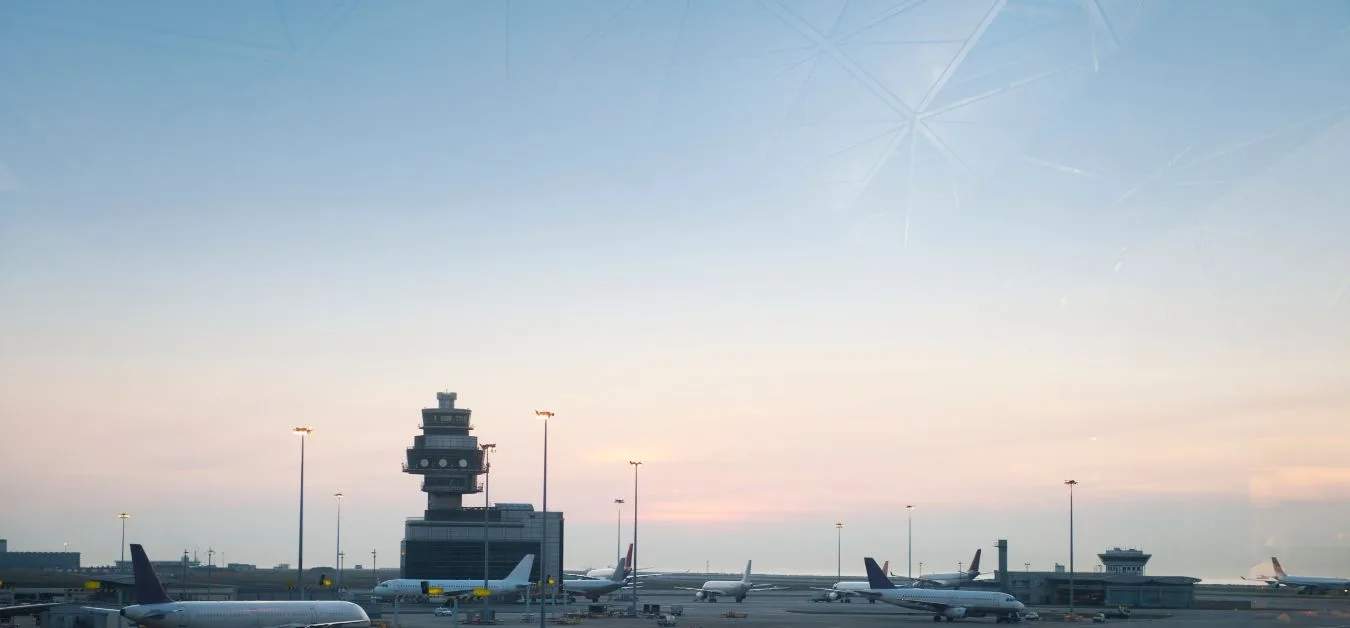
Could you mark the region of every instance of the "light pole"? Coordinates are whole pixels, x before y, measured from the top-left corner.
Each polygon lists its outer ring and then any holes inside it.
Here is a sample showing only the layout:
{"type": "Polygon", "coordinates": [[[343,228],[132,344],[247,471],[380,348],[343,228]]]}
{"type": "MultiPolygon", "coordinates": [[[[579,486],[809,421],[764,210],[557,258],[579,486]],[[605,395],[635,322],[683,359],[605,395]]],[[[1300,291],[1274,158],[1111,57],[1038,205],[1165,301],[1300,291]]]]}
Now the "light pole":
{"type": "Polygon", "coordinates": [[[626,503],[624,499],[614,499],[614,504],[616,504],[616,558],[615,567],[618,568],[618,562],[621,556],[621,521],[622,505],[626,503]]]}
{"type": "Polygon", "coordinates": [[[914,508],[914,505],[906,505],[907,515],[908,540],[907,559],[908,564],[907,569],[907,577],[911,578],[913,577],[912,570],[913,565],[912,556],[912,512],[914,508]]]}
{"type": "Polygon", "coordinates": [[[920,577],[922,577],[923,573],[923,564],[925,564],[921,561],[917,564],[919,565],[920,577]]]}
{"type": "Polygon", "coordinates": [[[126,520],[131,517],[127,512],[122,512],[117,515],[121,522],[121,557],[119,561],[119,572],[125,565],[125,552],[126,544],[125,540],[126,520]]]}
{"type": "Polygon", "coordinates": [[[1075,480],[1070,479],[1063,483],[1069,487],[1069,596],[1069,612],[1071,615],[1074,611],[1075,580],[1074,571],[1074,515],[1073,488],[1079,483],[1075,480]]]}
{"type": "Polygon", "coordinates": [[[342,577],[341,562],[341,546],[340,542],[341,528],[341,505],[343,496],[342,492],[339,491],[334,494],[336,501],[336,536],[335,559],[335,567],[337,571],[337,575],[335,583],[335,588],[340,589],[342,577]]]}
{"type": "Polygon", "coordinates": [[[377,587],[379,584],[378,574],[377,557],[377,550],[373,549],[371,553],[372,557],[372,572],[375,584],[377,587]]]}
{"type": "MultiPolygon", "coordinates": [[[[548,475],[548,426],[551,418],[555,416],[555,412],[544,410],[536,410],[535,415],[544,421],[543,454],[543,487],[540,551],[541,566],[540,573],[540,581],[542,585],[548,585],[547,534],[549,521],[547,505],[548,487],[547,481],[548,475]]],[[[540,588],[540,628],[546,628],[546,613],[543,604],[543,589],[540,588]]]]}
{"type": "Polygon", "coordinates": [[[1025,571],[1029,573],[1029,569],[1030,563],[1028,562],[1026,562],[1024,563],[1025,571]]]}
{"type": "Polygon", "coordinates": [[[214,551],[211,547],[208,547],[208,552],[207,587],[207,600],[211,599],[212,572],[214,551]]]}
{"type": "MultiPolygon", "coordinates": [[[[489,551],[490,547],[488,534],[489,526],[490,500],[490,469],[489,452],[494,451],[496,444],[480,444],[483,458],[483,468],[485,479],[484,534],[484,578],[483,589],[489,589],[489,551]]],[[[490,619],[489,611],[490,595],[484,597],[484,607],[483,620],[490,619]]]]}
{"type": "Polygon", "coordinates": [[[305,589],[303,567],[304,511],[304,475],[305,453],[305,443],[307,435],[312,433],[313,429],[305,426],[299,426],[292,429],[294,434],[300,436],[301,445],[300,450],[300,479],[299,502],[298,545],[297,581],[296,585],[299,592],[300,599],[304,600],[305,589]]]}
{"type": "Polygon", "coordinates": [[[630,460],[629,464],[633,466],[634,482],[633,502],[634,506],[633,527],[633,563],[629,568],[632,574],[632,599],[630,609],[630,613],[635,616],[637,611],[638,590],[637,586],[638,580],[638,575],[636,566],[638,553],[638,538],[637,534],[638,518],[638,471],[643,462],[639,460],[630,460]]]}
{"type": "Polygon", "coordinates": [[[837,534],[837,568],[836,581],[840,581],[842,572],[842,529],[843,525],[841,521],[834,524],[837,534]]]}

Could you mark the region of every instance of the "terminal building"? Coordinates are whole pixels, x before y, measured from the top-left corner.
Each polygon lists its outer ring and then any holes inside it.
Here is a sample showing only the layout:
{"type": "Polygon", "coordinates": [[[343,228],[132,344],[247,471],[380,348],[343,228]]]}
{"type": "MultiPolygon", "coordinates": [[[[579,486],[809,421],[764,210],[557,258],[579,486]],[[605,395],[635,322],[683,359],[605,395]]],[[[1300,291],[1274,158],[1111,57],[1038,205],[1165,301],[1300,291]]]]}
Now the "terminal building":
{"type": "Polygon", "coordinates": [[[529,504],[499,504],[487,507],[464,507],[463,496],[482,492],[485,486],[479,478],[488,472],[488,461],[477,437],[472,434],[471,409],[455,407],[457,394],[452,392],[437,393],[438,407],[422,409],[421,433],[407,450],[403,472],[422,477],[422,491],[427,493],[427,506],[423,516],[406,520],[400,565],[401,577],[413,579],[472,579],[484,577],[485,537],[490,579],[504,578],[528,553],[538,555],[545,525],[548,532],[545,556],[535,560],[531,576],[537,583],[543,573],[559,579],[563,556],[563,515],[558,512],[539,513],[529,504]]]}
{"type": "MultiPolygon", "coordinates": [[[[1097,555],[1104,569],[1100,572],[1072,573],[1073,602],[1075,606],[1092,607],[1167,608],[1189,608],[1195,605],[1195,586],[1200,579],[1182,576],[1148,576],[1144,568],[1151,556],[1139,550],[1114,548],[1097,555]]],[[[1027,605],[1069,605],[1071,576],[1060,564],[1052,572],[1009,571],[1007,561],[1007,542],[1001,539],[997,545],[999,552],[999,567],[993,580],[976,580],[968,587],[997,589],[1012,594],[1027,605]]]]}
{"type": "Polygon", "coordinates": [[[0,539],[0,569],[31,570],[75,570],[80,568],[80,552],[9,552],[7,539],[0,539]]]}

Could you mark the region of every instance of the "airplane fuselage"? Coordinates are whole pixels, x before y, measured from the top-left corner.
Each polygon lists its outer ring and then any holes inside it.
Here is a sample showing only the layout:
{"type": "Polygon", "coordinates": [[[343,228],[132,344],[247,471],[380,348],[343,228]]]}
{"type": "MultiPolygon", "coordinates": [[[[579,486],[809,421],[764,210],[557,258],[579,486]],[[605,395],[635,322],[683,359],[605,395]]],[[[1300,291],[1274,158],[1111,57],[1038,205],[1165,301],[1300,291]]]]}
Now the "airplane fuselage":
{"type": "Polygon", "coordinates": [[[732,597],[739,600],[744,598],[752,587],[752,583],[741,581],[707,581],[701,586],[701,590],[696,595],[696,599],[707,599],[714,602],[718,596],[732,597]]]}
{"type": "MultiPolygon", "coordinates": [[[[831,600],[838,600],[849,601],[853,594],[870,588],[869,583],[860,581],[841,581],[834,584],[830,589],[826,591],[826,596],[831,600]]],[[[868,600],[873,602],[876,600],[868,600]]]]}
{"type": "Polygon", "coordinates": [[[585,597],[596,600],[601,596],[618,590],[626,586],[626,583],[607,580],[571,579],[563,581],[564,589],[568,594],[585,597]]]}
{"type": "Polygon", "coordinates": [[[347,626],[354,628],[370,627],[370,619],[360,606],[346,601],[261,601],[257,602],[176,602],[128,606],[119,613],[135,623],[153,628],[274,628],[348,622],[347,626]]]}
{"type": "Polygon", "coordinates": [[[894,589],[868,589],[867,594],[876,596],[880,601],[905,608],[920,610],[934,611],[937,616],[952,620],[967,617],[981,617],[991,614],[1010,617],[1018,614],[1026,608],[1011,595],[994,592],[988,592],[901,588],[894,589]],[[938,606],[945,610],[935,611],[938,606]]]}
{"type": "MultiPolygon", "coordinates": [[[[379,597],[423,597],[422,583],[426,581],[428,589],[441,589],[446,597],[455,597],[454,591],[470,591],[483,587],[484,580],[439,580],[395,579],[382,582],[372,590],[372,595],[379,597]]],[[[517,593],[526,589],[525,584],[501,580],[489,580],[486,587],[494,596],[517,593]]]]}
{"type": "Polygon", "coordinates": [[[1343,590],[1350,589],[1350,579],[1330,577],[1308,576],[1286,576],[1278,576],[1275,584],[1292,587],[1296,587],[1306,591],[1333,590],[1343,590]]]}
{"type": "Polygon", "coordinates": [[[972,581],[976,578],[967,572],[953,572],[949,573],[923,574],[919,577],[924,580],[929,580],[938,583],[942,586],[954,586],[964,584],[972,581]]]}

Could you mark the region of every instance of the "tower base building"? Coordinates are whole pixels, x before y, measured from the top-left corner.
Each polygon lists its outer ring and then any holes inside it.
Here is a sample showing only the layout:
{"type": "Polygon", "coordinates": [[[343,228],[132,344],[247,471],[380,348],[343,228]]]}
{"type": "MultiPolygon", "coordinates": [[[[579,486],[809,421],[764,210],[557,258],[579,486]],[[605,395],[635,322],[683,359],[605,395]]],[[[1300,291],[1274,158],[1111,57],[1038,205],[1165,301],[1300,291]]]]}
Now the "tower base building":
{"type": "Polygon", "coordinates": [[[562,512],[539,513],[529,504],[501,503],[487,508],[463,506],[463,496],[484,491],[480,476],[488,471],[477,437],[472,435],[471,409],[455,408],[457,393],[437,393],[438,407],[422,409],[421,435],[415,437],[403,467],[405,473],[422,476],[422,490],[427,493],[427,507],[422,517],[407,519],[401,549],[400,570],[402,578],[421,579],[472,579],[484,577],[484,555],[486,534],[489,579],[503,579],[528,553],[537,555],[531,573],[532,581],[539,582],[544,572],[560,582],[563,557],[564,526],[562,512]],[[548,544],[542,561],[539,556],[542,533],[548,525],[548,544]]]}

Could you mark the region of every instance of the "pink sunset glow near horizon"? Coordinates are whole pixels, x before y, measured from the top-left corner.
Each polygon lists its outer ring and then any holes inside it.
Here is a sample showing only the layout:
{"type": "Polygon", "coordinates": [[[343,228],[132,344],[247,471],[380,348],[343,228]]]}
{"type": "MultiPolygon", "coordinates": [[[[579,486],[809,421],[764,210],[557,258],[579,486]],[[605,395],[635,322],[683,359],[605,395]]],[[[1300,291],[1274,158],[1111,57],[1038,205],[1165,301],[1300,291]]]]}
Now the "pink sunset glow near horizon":
{"type": "Polygon", "coordinates": [[[1350,398],[1350,62],[1344,43],[1350,13],[1332,3],[1163,3],[919,2],[884,10],[874,3],[644,1],[623,12],[600,3],[549,2],[292,4],[0,3],[0,125],[0,535],[13,551],[69,548],[94,565],[120,556],[120,512],[128,512],[127,537],[161,560],[212,548],[231,563],[296,563],[299,444],[290,429],[307,424],[304,565],[332,563],[339,490],[347,564],[397,565],[405,518],[422,516],[426,496],[400,466],[436,391],[456,391],[492,455],[492,501],[541,503],[543,432],[534,410],[550,409],[549,507],[565,513],[565,565],[608,565],[633,532],[633,459],[639,459],[641,566],[673,568],[834,573],[837,522],[842,522],[842,565],[860,573],[862,556],[908,562],[906,504],[913,504],[913,563],[944,570],[1007,538],[1012,565],[1048,569],[1068,559],[1066,479],[1074,479],[1079,565],[1107,547],[1130,544],[1155,554],[1149,572],[1233,578],[1287,554],[1289,572],[1331,576],[1350,561],[1350,462],[1345,459],[1350,398]]]}

